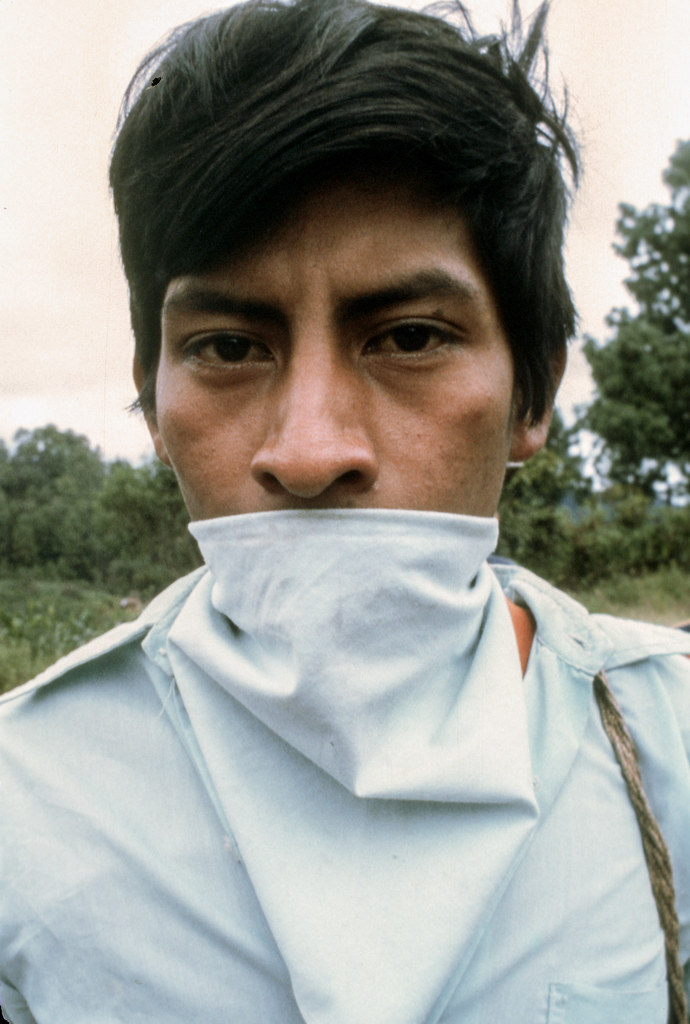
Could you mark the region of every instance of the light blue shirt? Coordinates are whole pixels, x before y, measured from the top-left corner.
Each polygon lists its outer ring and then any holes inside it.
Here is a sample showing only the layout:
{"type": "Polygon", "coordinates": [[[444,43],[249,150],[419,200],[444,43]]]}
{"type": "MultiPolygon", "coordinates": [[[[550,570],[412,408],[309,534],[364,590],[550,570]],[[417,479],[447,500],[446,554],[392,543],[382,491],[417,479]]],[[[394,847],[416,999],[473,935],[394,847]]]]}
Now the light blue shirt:
{"type": "MultiPolygon", "coordinates": [[[[361,882],[367,905],[352,907],[350,930],[324,912],[318,927],[334,930],[344,963],[332,967],[339,980],[387,971],[387,950],[360,944],[356,930],[362,920],[392,912],[386,901],[391,878],[419,888],[419,933],[437,935],[423,916],[445,887],[447,918],[442,934],[451,934],[461,882],[434,853],[436,838],[446,835],[446,803],[356,797],[269,731],[229,694],[210,685],[180,688],[171,671],[170,629],[209,582],[203,570],[169,588],[139,619],[88,645],[0,702],[0,976],[2,1011],[16,1024],[120,1024],[138,1021],[270,1024],[354,1024],[340,1014],[347,998],[357,1019],[372,1024],[612,1024],[665,1024],[667,1012],[663,939],[641,849],[637,822],[592,696],[592,678],[605,667],[639,749],[644,784],[671,851],[677,892],[683,963],[690,961],[690,686],[690,636],[589,614],[525,570],[499,566],[496,572],[507,595],[531,608],[538,629],[523,686],[537,817],[525,805],[526,837],[511,840],[510,856],[456,959],[437,977],[447,946],[417,951],[411,979],[400,978],[401,1006],[384,1018],[385,1003],[362,1004],[355,991],[329,999],[317,961],[287,962],[271,904],[261,902],[284,879],[283,909],[292,905],[294,934],[300,933],[300,907],[309,921],[318,919],[303,838],[306,827],[321,864],[331,857],[349,887],[361,882]],[[397,843],[388,850],[390,871],[383,873],[369,842],[385,825],[397,843]],[[426,858],[426,877],[404,873],[415,857],[426,858]],[[371,872],[380,872],[380,892],[371,882],[371,872]]],[[[468,832],[482,819],[469,803],[462,812],[468,832]]],[[[395,963],[404,963],[405,934],[386,940],[404,950],[395,963]]],[[[501,813],[488,826],[500,831],[501,813]]]]}

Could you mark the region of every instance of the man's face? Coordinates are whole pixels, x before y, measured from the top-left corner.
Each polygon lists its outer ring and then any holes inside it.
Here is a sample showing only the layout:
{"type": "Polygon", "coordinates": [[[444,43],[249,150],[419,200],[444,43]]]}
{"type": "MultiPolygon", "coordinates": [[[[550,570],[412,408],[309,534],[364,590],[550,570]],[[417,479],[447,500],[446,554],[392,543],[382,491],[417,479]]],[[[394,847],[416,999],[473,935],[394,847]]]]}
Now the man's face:
{"type": "Polygon", "coordinates": [[[408,186],[372,181],[328,185],[298,204],[266,242],[252,246],[211,271],[175,278],[168,286],[162,310],[162,346],[156,386],[156,410],[148,419],[158,456],[174,468],[192,519],[260,511],[336,507],[404,508],[491,516],[496,510],[507,460],[525,460],[543,444],[549,419],[531,428],[515,417],[513,361],[493,297],[462,218],[454,211],[422,201],[408,186]]]}

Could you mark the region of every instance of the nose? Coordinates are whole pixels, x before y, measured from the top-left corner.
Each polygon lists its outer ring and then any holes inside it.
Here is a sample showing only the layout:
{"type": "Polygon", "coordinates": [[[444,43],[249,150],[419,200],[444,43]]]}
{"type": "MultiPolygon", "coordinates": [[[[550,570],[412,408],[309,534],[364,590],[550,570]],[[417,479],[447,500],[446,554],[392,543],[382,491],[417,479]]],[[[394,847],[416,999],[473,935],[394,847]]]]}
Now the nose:
{"type": "Polygon", "coordinates": [[[342,503],[369,490],[377,480],[378,468],[374,447],[366,426],[366,398],[352,371],[335,365],[335,361],[326,357],[293,364],[276,396],[264,442],[253,457],[251,468],[254,478],[270,493],[288,495],[303,500],[326,499],[331,503],[342,503]]]}

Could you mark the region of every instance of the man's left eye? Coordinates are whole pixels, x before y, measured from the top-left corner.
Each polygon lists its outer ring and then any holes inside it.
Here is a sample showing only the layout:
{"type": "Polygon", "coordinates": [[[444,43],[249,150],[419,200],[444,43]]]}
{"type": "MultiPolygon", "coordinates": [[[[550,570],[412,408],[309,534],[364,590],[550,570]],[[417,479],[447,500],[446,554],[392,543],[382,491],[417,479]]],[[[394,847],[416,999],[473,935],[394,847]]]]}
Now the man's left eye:
{"type": "Polygon", "coordinates": [[[370,351],[389,353],[414,353],[432,350],[441,346],[450,340],[450,335],[438,327],[422,324],[411,323],[399,325],[390,329],[368,342],[366,349],[370,351]]]}

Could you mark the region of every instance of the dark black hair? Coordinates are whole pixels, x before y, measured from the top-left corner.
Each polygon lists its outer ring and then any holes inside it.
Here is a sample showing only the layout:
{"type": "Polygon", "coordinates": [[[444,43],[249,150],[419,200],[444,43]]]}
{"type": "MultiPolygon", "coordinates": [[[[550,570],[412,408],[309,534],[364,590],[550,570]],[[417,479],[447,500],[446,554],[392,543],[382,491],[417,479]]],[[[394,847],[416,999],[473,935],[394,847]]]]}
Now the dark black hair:
{"type": "Polygon", "coordinates": [[[142,63],[126,94],[110,170],[138,356],[147,379],[138,402],[145,411],[153,409],[160,340],[160,307],[170,279],[207,268],[258,236],[306,183],[318,181],[328,167],[378,164],[412,172],[440,201],[450,203],[466,218],[495,297],[513,354],[520,416],[539,420],[553,395],[553,366],[575,328],[575,313],[563,271],[562,251],[568,192],[563,173],[567,164],[575,181],[579,166],[573,137],[534,68],[545,64],[542,37],[546,3],[523,34],[516,4],[511,32],[498,37],[477,37],[461,4],[446,4],[423,13],[351,0],[252,0],[178,28],[142,63]]]}

